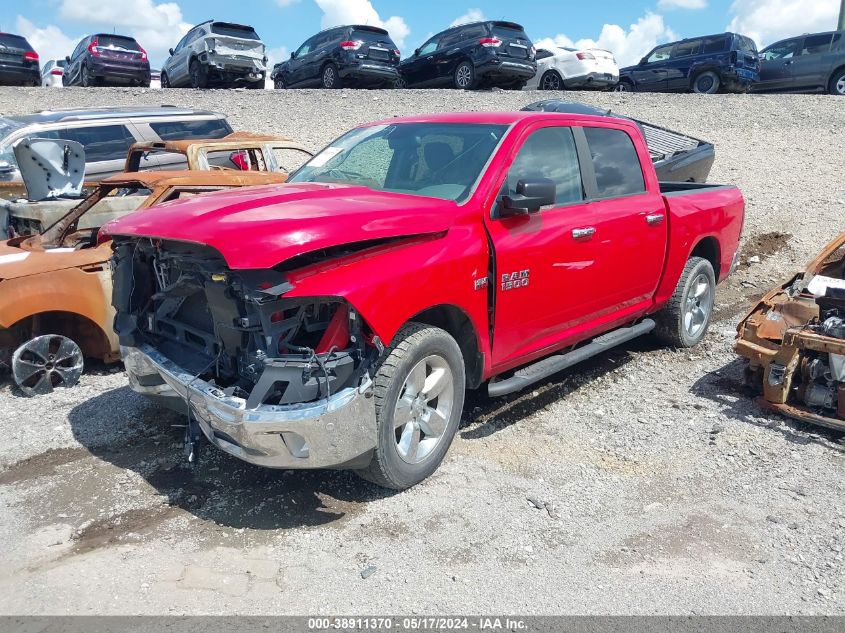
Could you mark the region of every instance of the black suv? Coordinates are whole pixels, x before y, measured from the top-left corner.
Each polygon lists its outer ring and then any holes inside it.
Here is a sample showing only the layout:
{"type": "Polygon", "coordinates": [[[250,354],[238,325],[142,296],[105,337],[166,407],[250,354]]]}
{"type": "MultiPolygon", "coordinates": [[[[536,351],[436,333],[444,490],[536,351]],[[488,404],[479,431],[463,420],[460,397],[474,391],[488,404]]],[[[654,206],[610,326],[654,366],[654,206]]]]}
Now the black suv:
{"type": "Polygon", "coordinates": [[[274,66],[271,76],[275,88],[321,87],[328,89],[337,89],[347,85],[374,87],[392,87],[399,78],[398,68],[400,57],[400,52],[385,29],[362,25],[346,25],[325,30],[308,39],[292,54],[290,59],[274,66]]]}
{"type": "Polygon", "coordinates": [[[469,89],[494,86],[511,89],[521,89],[537,72],[534,47],[521,25],[512,22],[488,21],[461,25],[442,32],[430,38],[408,58],[401,62],[400,70],[404,84],[409,87],[443,87],[450,86],[460,89],[469,89]]]}
{"type": "Polygon", "coordinates": [[[71,56],[66,57],[66,65],[63,76],[63,85],[91,87],[97,85],[121,84],[150,87],[150,66],[147,54],[134,38],[120,35],[104,34],[94,34],[84,38],[78,43],[71,56]]]}
{"type": "Polygon", "coordinates": [[[759,59],[755,43],[748,37],[731,32],[715,35],[693,38],[658,46],[645,56],[638,65],[621,69],[618,90],[630,90],[652,92],[692,92],[712,94],[722,89],[732,92],[746,92],[759,78],[759,59]]]}
{"type": "Polygon", "coordinates": [[[0,33],[0,85],[20,85],[39,86],[41,82],[39,63],[39,57],[27,40],[22,36],[4,33],[0,33]]]}
{"type": "Polygon", "coordinates": [[[766,48],[760,53],[761,61],[760,82],[754,86],[754,92],[779,91],[826,91],[835,95],[845,96],[845,30],[803,35],[774,43],[766,48]]]}

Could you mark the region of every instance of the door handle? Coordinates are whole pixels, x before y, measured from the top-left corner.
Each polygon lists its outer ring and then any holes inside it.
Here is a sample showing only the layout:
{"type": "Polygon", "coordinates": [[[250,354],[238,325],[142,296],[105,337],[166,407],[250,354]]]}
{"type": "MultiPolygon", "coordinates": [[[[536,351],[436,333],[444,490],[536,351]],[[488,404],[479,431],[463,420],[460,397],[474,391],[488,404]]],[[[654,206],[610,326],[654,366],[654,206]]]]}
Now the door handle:
{"type": "Polygon", "coordinates": [[[793,60],[789,60],[783,63],[785,64],[783,65],[787,66],[791,65],[795,62],[793,60]]]}
{"type": "Polygon", "coordinates": [[[428,61],[431,61],[433,58],[433,56],[429,56],[425,59],[428,61]]]}
{"type": "Polygon", "coordinates": [[[580,239],[591,238],[595,234],[596,230],[594,227],[585,227],[581,228],[573,229],[571,233],[574,239],[580,239]]]}
{"type": "Polygon", "coordinates": [[[649,225],[657,225],[663,222],[665,215],[661,213],[657,213],[655,214],[650,214],[646,216],[646,220],[649,225]]]}

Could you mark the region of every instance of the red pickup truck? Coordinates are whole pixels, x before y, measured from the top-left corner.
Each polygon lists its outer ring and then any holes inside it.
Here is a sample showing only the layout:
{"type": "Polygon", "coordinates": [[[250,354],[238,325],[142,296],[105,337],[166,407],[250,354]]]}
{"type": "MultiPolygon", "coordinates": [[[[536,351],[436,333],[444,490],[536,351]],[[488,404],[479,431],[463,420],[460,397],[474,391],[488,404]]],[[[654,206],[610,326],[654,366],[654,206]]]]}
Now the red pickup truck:
{"type": "Polygon", "coordinates": [[[446,114],[393,119],[358,127],[333,142],[290,178],[288,184],[215,193],[165,204],[115,221],[104,229],[114,240],[114,321],[132,388],[190,413],[185,445],[191,455],[202,435],[219,448],[251,463],[280,468],[348,468],[384,486],[403,490],[430,475],[442,460],[459,426],[465,391],[486,385],[491,396],[512,393],[608,348],[652,331],[672,346],[694,346],[706,335],[717,283],[729,275],[736,261],[745,201],[736,187],[688,183],[659,184],[642,133],[634,122],[614,117],[532,112],[446,114]]]}

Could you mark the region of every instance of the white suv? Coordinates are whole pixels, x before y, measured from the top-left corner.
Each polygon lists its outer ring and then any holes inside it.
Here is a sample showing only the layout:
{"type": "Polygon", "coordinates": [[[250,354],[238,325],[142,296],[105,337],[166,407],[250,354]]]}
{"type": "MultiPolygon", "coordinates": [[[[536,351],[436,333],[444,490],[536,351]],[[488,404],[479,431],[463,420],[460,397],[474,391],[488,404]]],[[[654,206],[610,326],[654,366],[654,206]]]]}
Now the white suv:
{"type": "Polygon", "coordinates": [[[12,146],[22,138],[40,138],[70,140],[82,143],[86,156],[85,181],[96,182],[123,170],[128,150],[133,143],[139,142],[221,138],[233,132],[223,113],[163,106],[151,108],[107,108],[46,111],[30,115],[0,117],[0,183],[21,181],[12,146]]]}

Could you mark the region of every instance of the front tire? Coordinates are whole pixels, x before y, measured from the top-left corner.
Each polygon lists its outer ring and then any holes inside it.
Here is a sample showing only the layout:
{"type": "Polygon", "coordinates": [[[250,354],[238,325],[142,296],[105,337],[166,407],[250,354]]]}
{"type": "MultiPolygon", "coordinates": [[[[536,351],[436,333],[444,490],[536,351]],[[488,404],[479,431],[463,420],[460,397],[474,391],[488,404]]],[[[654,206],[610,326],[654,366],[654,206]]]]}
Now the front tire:
{"type": "Polygon", "coordinates": [[[637,92],[633,83],[627,80],[620,80],[617,84],[613,89],[613,91],[618,92],[637,92]]]}
{"type": "Polygon", "coordinates": [[[673,294],[668,303],[654,318],[657,324],[655,335],[666,344],[678,348],[689,348],[698,344],[705,336],[711,321],[715,297],[716,280],[713,267],[709,261],[698,257],[691,257],[686,264],[673,294]]]}
{"type": "Polygon", "coordinates": [[[453,440],[459,424],[465,396],[465,368],[460,348],[454,338],[442,329],[419,323],[409,323],[398,332],[391,347],[387,350],[375,377],[375,403],[377,423],[377,443],[372,461],[367,468],[357,472],[361,477],[386,488],[401,490],[409,488],[430,476],[440,465],[453,440]]]}
{"type": "Polygon", "coordinates": [[[840,96],[845,96],[845,67],[835,72],[829,83],[829,94],[840,96]]]}
{"type": "Polygon", "coordinates": [[[167,89],[171,87],[169,79],[166,73],[162,72],[160,78],[160,85],[162,89],[167,89]]]}
{"type": "Polygon", "coordinates": [[[719,89],[721,85],[721,81],[717,73],[713,71],[705,71],[696,77],[693,82],[693,92],[701,94],[715,94],[719,89]]]}
{"type": "Polygon", "coordinates": [[[542,75],[539,85],[539,90],[550,90],[559,91],[564,89],[563,81],[559,73],[553,70],[548,70],[542,75]]]}
{"type": "Polygon", "coordinates": [[[472,63],[468,61],[464,61],[459,64],[455,70],[453,78],[453,84],[456,89],[469,90],[476,88],[476,75],[474,67],[472,63]]]}
{"type": "Polygon", "coordinates": [[[284,81],[279,77],[277,77],[274,81],[274,89],[277,90],[284,90],[286,87],[284,81]]]}
{"type": "Polygon", "coordinates": [[[83,64],[81,71],[81,85],[84,87],[93,87],[94,83],[87,66],[83,64]]]}

